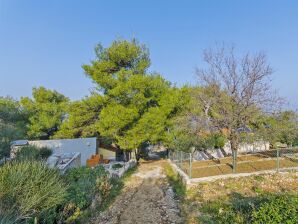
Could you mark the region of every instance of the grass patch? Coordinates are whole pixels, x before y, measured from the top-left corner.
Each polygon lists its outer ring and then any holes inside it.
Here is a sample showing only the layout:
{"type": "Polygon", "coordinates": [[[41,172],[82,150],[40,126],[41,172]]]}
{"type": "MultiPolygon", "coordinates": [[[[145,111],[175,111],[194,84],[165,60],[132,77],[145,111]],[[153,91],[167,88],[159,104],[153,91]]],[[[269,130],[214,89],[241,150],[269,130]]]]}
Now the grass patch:
{"type": "Polygon", "coordinates": [[[165,163],[164,168],[167,178],[169,182],[173,188],[173,189],[175,193],[179,199],[184,199],[184,198],[186,194],[186,188],[182,181],[181,177],[175,172],[169,163],[165,163]]]}
{"type": "Polygon", "coordinates": [[[289,194],[285,193],[279,194],[263,194],[257,197],[246,197],[240,194],[234,193],[229,198],[229,200],[218,200],[210,202],[204,203],[201,208],[202,215],[196,219],[198,223],[234,223],[238,224],[251,223],[257,224],[258,223],[286,223],[293,224],[297,223],[298,217],[298,194],[289,194]]]}
{"type": "MultiPolygon", "coordinates": [[[[237,161],[238,161],[237,166],[237,173],[250,173],[259,171],[272,170],[277,169],[277,165],[276,154],[269,152],[263,153],[254,154],[246,155],[242,155],[238,156],[237,161]],[[272,153],[271,157],[269,153],[272,153]]],[[[197,178],[213,176],[231,174],[233,173],[232,164],[232,157],[225,157],[218,160],[194,161],[192,164],[192,178],[197,178]]],[[[287,157],[281,157],[279,160],[279,164],[280,168],[285,168],[298,167],[298,160],[292,159],[287,157]]],[[[189,162],[183,162],[182,165],[178,164],[181,169],[188,174],[189,170],[189,162]]],[[[297,154],[293,154],[293,158],[297,155],[297,154]]]]}
{"type": "Polygon", "coordinates": [[[234,178],[219,180],[212,182],[199,183],[187,191],[184,204],[191,205],[184,208],[186,214],[190,214],[188,219],[193,221],[188,223],[236,223],[298,223],[292,221],[298,219],[297,215],[298,197],[297,191],[298,187],[298,172],[284,172],[282,173],[255,175],[247,177],[234,178]]]}
{"type": "Polygon", "coordinates": [[[102,204],[98,208],[97,206],[96,211],[95,213],[93,209],[89,208],[85,210],[81,218],[80,216],[79,223],[86,223],[96,216],[98,216],[98,214],[97,212],[102,212],[109,208],[110,206],[115,200],[118,195],[120,195],[121,191],[122,191],[126,181],[131,177],[131,175],[135,173],[137,169],[137,166],[134,167],[129,169],[125,172],[125,174],[120,178],[116,178],[110,179],[110,184],[111,182],[112,187],[109,192],[109,193],[102,204]]]}

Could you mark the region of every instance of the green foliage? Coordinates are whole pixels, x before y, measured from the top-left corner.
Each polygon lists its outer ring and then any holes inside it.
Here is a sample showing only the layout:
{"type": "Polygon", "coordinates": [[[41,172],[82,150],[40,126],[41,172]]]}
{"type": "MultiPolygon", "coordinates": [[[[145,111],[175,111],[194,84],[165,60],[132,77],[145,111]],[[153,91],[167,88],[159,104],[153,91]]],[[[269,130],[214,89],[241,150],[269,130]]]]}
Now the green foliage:
{"type": "Polygon", "coordinates": [[[10,148],[10,142],[17,139],[24,138],[26,133],[26,125],[27,117],[26,115],[22,110],[18,102],[12,99],[13,98],[5,97],[7,98],[0,97],[0,159],[5,156],[7,157],[9,156],[10,148]]]}
{"type": "Polygon", "coordinates": [[[95,48],[95,52],[97,57],[96,60],[92,61],[90,65],[84,65],[83,68],[88,76],[98,84],[100,89],[105,92],[116,87],[118,83],[123,81],[128,78],[132,75],[137,74],[143,74],[150,64],[149,55],[148,51],[145,46],[139,45],[136,40],[129,41],[123,40],[119,40],[113,42],[109,48],[104,48],[100,44],[95,48]]]}
{"type": "Polygon", "coordinates": [[[181,96],[179,100],[181,105],[176,115],[171,120],[172,124],[172,128],[170,132],[171,138],[169,142],[169,147],[175,150],[185,151],[190,152],[192,149],[203,150],[207,148],[214,147],[215,143],[215,138],[209,132],[208,128],[207,119],[204,115],[203,108],[200,103],[196,97],[198,93],[202,91],[200,87],[191,87],[185,86],[180,90],[181,96]]]}
{"type": "Polygon", "coordinates": [[[62,122],[65,116],[68,100],[67,98],[58,92],[46,89],[42,87],[32,89],[33,100],[27,97],[22,97],[20,102],[29,117],[28,131],[27,134],[29,138],[38,139],[47,139],[53,136],[58,129],[62,122]]]}
{"type": "Polygon", "coordinates": [[[181,108],[171,120],[172,124],[172,129],[170,133],[171,137],[169,147],[175,150],[184,151],[190,152],[192,149],[201,150],[212,148],[222,148],[227,141],[223,134],[218,131],[210,131],[209,121],[204,112],[204,109],[200,103],[197,98],[198,94],[203,91],[201,87],[190,87],[184,86],[180,91],[182,96],[179,100],[181,105],[183,105],[179,107],[181,108]]]}
{"type": "Polygon", "coordinates": [[[98,92],[93,92],[91,96],[80,101],[72,103],[69,107],[68,117],[61,126],[59,131],[55,134],[55,138],[61,137],[65,138],[99,136],[101,140],[115,144],[125,150],[133,150],[139,148],[145,143],[155,144],[163,140],[166,144],[170,141],[168,131],[171,125],[170,118],[174,116],[179,107],[181,94],[179,89],[171,87],[170,83],[165,80],[158,74],[147,74],[146,71],[150,64],[148,49],[136,41],[117,40],[112,43],[110,47],[105,48],[99,44],[96,48],[96,59],[89,64],[83,66],[85,72],[97,85],[98,92]]]}
{"type": "Polygon", "coordinates": [[[298,196],[290,195],[279,195],[277,196],[270,196],[267,200],[267,201],[263,203],[256,209],[252,212],[252,223],[256,224],[259,223],[281,223],[294,224],[298,222],[298,196]]]}
{"type": "Polygon", "coordinates": [[[109,176],[103,175],[105,176],[97,177],[96,180],[96,188],[100,193],[104,200],[105,199],[109,196],[109,195],[112,188],[112,186],[108,177],[109,176]]]}
{"type": "Polygon", "coordinates": [[[298,145],[298,115],[293,111],[284,111],[274,115],[261,117],[254,123],[254,127],[256,131],[257,132],[255,133],[260,135],[267,140],[274,146],[277,142],[280,142],[289,145],[289,146],[294,145],[298,145]]]}
{"type": "Polygon", "coordinates": [[[217,148],[223,148],[227,141],[227,139],[221,134],[215,134],[213,135],[214,141],[214,147],[217,148]]]}
{"type": "Polygon", "coordinates": [[[16,159],[20,161],[23,160],[46,160],[52,153],[52,151],[48,148],[44,147],[40,148],[33,146],[23,146],[17,151],[16,155],[16,159]]]}
{"type": "Polygon", "coordinates": [[[180,200],[184,198],[186,194],[186,187],[183,183],[181,178],[173,169],[170,165],[171,164],[166,163],[164,166],[165,172],[168,180],[173,188],[173,189],[175,193],[179,198],[180,200]]]}
{"type": "Polygon", "coordinates": [[[118,163],[112,165],[112,169],[118,169],[123,167],[123,165],[118,163]]]}
{"type": "Polygon", "coordinates": [[[104,104],[104,97],[98,94],[94,93],[89,97],[87,97],[79,101],[72,102],[68,108],[68,117],[62,124],[57,132],[54,137],[57,138],[71,138],[86,137],[95,136],[99,134],[99,115],[102,108],[104,104]]]}
{"type": "Polygon", "coordinates": [[[96,183],[97,179],[102,180],[109,181],[105,178],[107,174],[106,172],[102,166],[100,166],[95,168],[84,167],[76,168],[69,170],[66,174],[65,179],[68,184],[69,184],[69,188],[68,193],[69,191],[68,202],[70,203],[74,203],[78,208],[82,209],[86,209],[91,203],[93,198],[96,193],[100,193],[98,187],[97,189],[96,183]]]}
{"type": "Polygon", "coordinates": [[[246,220],[245,214],[240,213],[242,212],[236,211],[234,210],[232,205],[219,201],[215,201],[217,202],[212,202],[208,204],[204,205],[203,209],[202,207],[202,212],[204,212],[204,214],[209,214],[207,215],[203,215],[199,218],[200,222],[205,223],[214,223],[218,224],[222,223],[227,224],[240,224],[248,223],[244,221],[246,220]]]}
{"type": "Polygon", "coordinates": [[[184,86],[180,91],[180,97],[177,97],[180,104],[176,113],[170,120],[171,128],[169,131],[167,145],[171,148],[175,150],[184,151],[190,151],[192,147],[197,148],[201,146],[201,140],[198,135],[201,130],[197,121],[200,116],[202,111],[200,106],[197,100],[192,96],[200,89],[184,86]]]}
{"type": "MultiPolygon", "coordinates": [[[[89,135],[99,134],[103,138],[113,142],[125,150],[133,150],[139,148],[143,143],[148,142],[152,144],[168,140],[167,131],[170,125],[168,121],[176,112],[179,102],[179,90],[171,87],[169,82],[165,80],[159,75],[146,74],[146,71],[150,64],[149,53],[147,49],[136,41],[117,40],[113,42],[109,48],[103,48],[100,44],[96,49],[96,54],[97,58],[88,65],[83,66],[86,73],[97,85],[100,92],[101,102],[88,113],[83,110],[81,118],[77,118],[79,125],[82,120],[88,127],[92,127],[93,132],[88,132],[89,135]]],[[[70,117],[65,126],[69,125],[68,131],[77,125],[70,124],[75,118],[70,117]]],[[[76,132],[83,136],[83,132],[76,132]]]]}
{"type": "Polygon", "coordinates": [[[261,223],[287,223],[291,224],[297,223],[298,217],[298,196],[284,193],[285,194],[264,194],[254,198],[247,197],[243,197],[240,195],[236,195],[232,196],[230,201],[226,201],[218,200],[210,202],[204,204],[200,210],[204,214],[198,219],[203,223],[256,223],[254,224],[261,223]]]}
{"type": "Polygon", "coordinates": [[[22,162],[9,162],[0,168],[0,218],[4,217],[7,214],[14,218],[14,221],[18,221],[27,220],[31,218],[39,216],[42,212],[54,208],[58,205],[63,203],[66,198],[67,193],[66,192],[67,188],[60,176],[57,170],[48,168],[44,163],[35,161],[24,161],[22,162]]]}
{"type": "Polygon", "coordinates": [[[99,166],[94,168],[82,167],[72,169],[67,171],[64,177],[65,182],[69,185],[68,191],[68,195],[65,203],[61,205],[59,210],[53,211],[53,210],[44,218],[50,217],[54,217],[55,222],[72,223],[85,223],[92,215],[92,211],[96,210],[98,213],[98,210],[102,210],[108,206],[111,202],[119,193],[123,186],[123,179],[109,179],[106,172],[102,166],[99,166]]]}

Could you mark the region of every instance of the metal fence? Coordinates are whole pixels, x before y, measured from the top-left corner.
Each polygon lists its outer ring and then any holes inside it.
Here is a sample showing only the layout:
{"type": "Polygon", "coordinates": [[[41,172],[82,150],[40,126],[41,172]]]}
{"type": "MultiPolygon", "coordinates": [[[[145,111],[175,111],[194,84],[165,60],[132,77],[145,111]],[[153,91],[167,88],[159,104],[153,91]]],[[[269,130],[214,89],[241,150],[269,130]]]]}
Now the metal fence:
{"type": "Polygon", "coordinates": [[[192,155],[191,153],[187,153],[182,151],[169,151],[169,152],[168,156],[170,160],[174,163],[182,170],[191,178],[192,174],[192,166],[193,160],[192,155]]]}
{"type": "Polygon", "coordinates": [[[207,160],[195,160],[194,154],[184,152],[180,151],[169,151],[168,158],[182,170],[186,174],[191,178],[196,178],[212,176],[223,175],[235,173],[250,173],[259,171],[276,170],[277,172],[283,169],[298,169],[298,148],[288,148],[286,149],[279,149],[243,154],[238,154],[236,161],[237,161],[235,169],[233,169],[233,160],[232,156],[230,156],[219,158],[215,158],[207,160]]]}

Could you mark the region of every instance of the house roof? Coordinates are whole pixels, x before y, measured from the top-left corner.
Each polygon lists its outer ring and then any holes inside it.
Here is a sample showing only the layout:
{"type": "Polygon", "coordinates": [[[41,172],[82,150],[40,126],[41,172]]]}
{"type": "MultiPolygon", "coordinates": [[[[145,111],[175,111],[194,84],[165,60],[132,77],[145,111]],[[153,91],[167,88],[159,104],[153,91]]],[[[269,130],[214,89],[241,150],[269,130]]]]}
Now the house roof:
{"type": "Polygon", "coordinates": [[[13,141],[9,144],[11,144],[11,146],[17,146],[28,145],[29,143],[29,141],[27,140],[15,140],[17,141],[13,141]]]}

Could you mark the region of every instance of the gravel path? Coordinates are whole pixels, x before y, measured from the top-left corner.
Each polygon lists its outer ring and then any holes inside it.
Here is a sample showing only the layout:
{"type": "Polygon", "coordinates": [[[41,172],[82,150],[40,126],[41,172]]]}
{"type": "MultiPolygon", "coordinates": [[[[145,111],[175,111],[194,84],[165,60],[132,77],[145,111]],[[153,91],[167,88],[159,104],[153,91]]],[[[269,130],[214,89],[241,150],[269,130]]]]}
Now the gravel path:
{"type": "Polygon", "coordinates": [[[130,178],[126,183],[124,190],[116,199],[109,209],[101,214],[91,223],[110,224],[145,224],[149,223],[156,224],[166,224],[171,223],[176,224],[183,223],[177,201],[175,200],[173,191],[167,180],[162,167],[162,161],[141,163],[136,173],[130,177],[130,178]]]}

